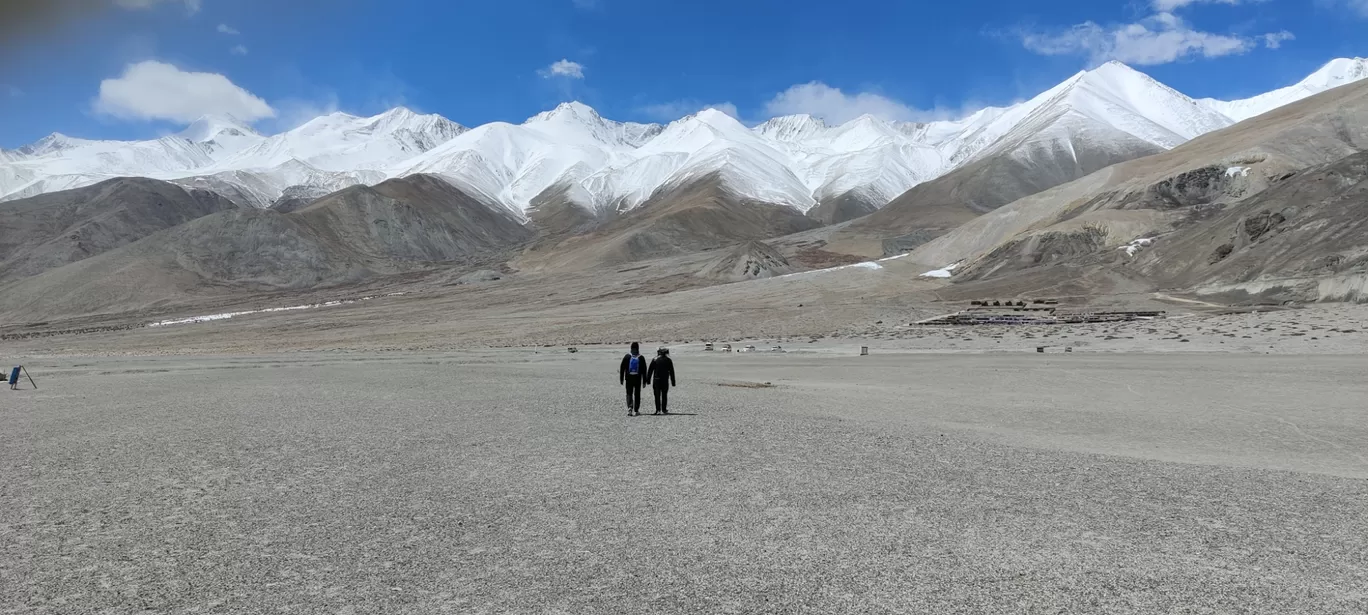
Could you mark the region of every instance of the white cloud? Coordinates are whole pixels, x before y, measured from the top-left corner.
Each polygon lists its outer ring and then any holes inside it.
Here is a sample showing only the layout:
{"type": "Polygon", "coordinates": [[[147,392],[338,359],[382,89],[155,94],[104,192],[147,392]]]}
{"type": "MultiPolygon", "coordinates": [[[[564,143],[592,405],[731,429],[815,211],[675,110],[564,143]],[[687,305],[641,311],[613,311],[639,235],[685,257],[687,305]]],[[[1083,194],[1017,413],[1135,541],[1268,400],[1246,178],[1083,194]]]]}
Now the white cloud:
{"type": "Polygon", "coordinates": [[[228,115],[250,122],[276,116],[275,110],[263,100],[233,83],[221,74],[183,71],[171,64],[149,60],[127,66],[122,76],[101,81],[99,95],[94,104],[96,112],[124,119],[149,120],[164,120],[187,123],[207,114],[228,115]]]}
{"type": "Polygon", "coordinates": [[[218,32],[229,35],[239,35],[240,33],[238,30],[226,24],[219,24],[217,28],[218,32]]]}
{"type": "Polygon", "coordinates": [[[1150,3],[1156,12],[1171,12],[1177,9],[1194,4],[1203,3],[1210,3],[1230,5],[1236,5],[1268,1],[1266,0],[1154,0],[1150,3]]]}
{"type": "Polygon", "coordinates": [[[581,64],[567,59],[563,59],[552,64],[539,72],[544,78],[563,77],[574,79],[583,79],[584,75],[583,71],[585,67],[581,64]]]}
{"type": "Polygon", "coordinates": [[[820,82],[815,81],[805,84],[795,85],[778,94],[765,105],[765,112],[770,116],[801,114],[812,115],[832,124],[839,124],[866,114],[886,120],[907,121],[926,120],[930,114],[915,109],[897,100],[871,92],[849,94],[820,82]]]}
{"type": "Polygon", "coordinates": [[[1212,58],[1246,53],[1258,47],[1260,43],[1275,49],[1294,36],[1287,31],[1250,37],[1220,34],[1196,30],[1180,17],[1168,12],[1160,12],[1134,23],[1109,26],[1103,26],[1091,21],[1080,24],[1061,32],[1020,32],[1021,41],[1028,50],[1044,55],[1085,55],[1096,65],[1111,60],[1140,65],[1164,64],[1192,57],[1212,58]]]}
{"type": "Polygon", "coordinates": [[[240,44],[230,48],[230,53],[234,55],[243,56],[248,55],[249,51],[247,47],[240,44]]]}
{"type": "Polygon", "coordinates": [[[147,9],[159,4],[170,2],[181,3],[185,5],[188,12],[192,14],[197,13],[201,8],[201,0],[114,0],[115,4],[126,9],[147,9]]]}
{"type": "Polygon", "coordinates": [[[1296,39],[1295,35],[1287,31],[1280,31],[1282,32],[1264,34],[1262,38],[1265,46],[1270,49],[1279,49],[1283,42],[1291,41],[1296,39]]]}
{"type": "Polygon", "coordinates": [[[728,102],[709,104],[703,104],[693,100],[682,100],[671,102],[648,105],[639,109],[640,112],[654,119],[661,121],[673,121],[706,109],[716,109],[734,118],[740,119],[739,110],[735,104],[728,102]]]}

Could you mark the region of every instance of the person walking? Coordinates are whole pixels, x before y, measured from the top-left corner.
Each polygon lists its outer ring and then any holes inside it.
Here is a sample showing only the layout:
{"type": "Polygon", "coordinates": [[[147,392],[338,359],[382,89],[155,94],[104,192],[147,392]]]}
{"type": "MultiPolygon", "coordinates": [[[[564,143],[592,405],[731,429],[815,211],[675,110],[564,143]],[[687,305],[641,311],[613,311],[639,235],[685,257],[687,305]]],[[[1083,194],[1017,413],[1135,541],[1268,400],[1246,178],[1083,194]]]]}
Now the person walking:
{"type": "Polygon", "coordinates": [[[646,359],[639,354],[639,343],[633,342],[630,349],[630,353],[624,356],[620,365],[620,383],[626,387],[626,400],[628,416],[638,416],[641,403],[641,391],[645,373],[647,370],[646,359]]]}
{"type": "Polygon", "coordinates": [[[651,361],[646,373],[646,382],[652,384],[656,411],[655,415],[668,415],[668,391],[671,386],[677,386],[674,367],[667,348],[660,348],[657,353],[657,357],[651,361]]]}

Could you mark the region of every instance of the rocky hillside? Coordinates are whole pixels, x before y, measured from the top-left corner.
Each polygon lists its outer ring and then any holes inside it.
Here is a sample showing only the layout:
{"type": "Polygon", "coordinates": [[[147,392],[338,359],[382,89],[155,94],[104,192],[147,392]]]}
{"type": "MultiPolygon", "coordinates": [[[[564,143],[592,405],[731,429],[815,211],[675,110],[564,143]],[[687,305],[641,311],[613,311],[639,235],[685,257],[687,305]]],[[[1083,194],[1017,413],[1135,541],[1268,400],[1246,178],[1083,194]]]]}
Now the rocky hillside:
{"type": "Polygon", "coordinates": [[[510,212],[481,203],[442,180],[426,176],[415,176],[374,186],[349,188],[291,213],[249,208],[234,208],[201,217],[90,258],[0,286],[0,313],[33,312],[73,315],[123,311],[242,290],[310,290],[359,282],[387,275],[478,261],[515,249],[532,234],[510,212]]]}
{"type": "Polygon", "coordinates": [[[1363,152],[1368,151],[1368,84],[1360,83],[1327,92],[1195,140],[1169,152],[1120,164],[985,214],[914,250],[911,259],[932,266],[962,263],[953,277],[958,283],[1013,280],[1016,288],[1027,278],[1040,287],[1101,272],[1143,282],[1147,287],[1256,301],[1285,299],[1314,300],[1361,297],[1362,254],[1368,241],[1361,223],[1364,215],[1363,152]]]}
{"type": "Polygon", "coordinates": [[[204,216],[238,208],[233,202],[212,192],[189,189],[161,181],[139,178],[121,178],[78,189],[0,203],[0,282],[33,275],[101,254],[152,234],[204,216]]]}

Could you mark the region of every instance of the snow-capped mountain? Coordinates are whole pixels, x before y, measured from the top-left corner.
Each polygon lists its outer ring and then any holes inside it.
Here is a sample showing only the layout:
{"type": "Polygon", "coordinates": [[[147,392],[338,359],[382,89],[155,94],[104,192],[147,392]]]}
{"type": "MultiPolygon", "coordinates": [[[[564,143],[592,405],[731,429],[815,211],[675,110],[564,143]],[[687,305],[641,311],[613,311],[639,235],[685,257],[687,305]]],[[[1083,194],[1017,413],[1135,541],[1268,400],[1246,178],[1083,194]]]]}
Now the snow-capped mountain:
{"type": "Polygon", "coordinates": [[[376,170],[389,167],[427,151],[465,132],[466,128],[437,115],[420,115],[401,107],[373,117],[364,118],[338,112],[316,118],[292,130],[267,138],[228,157],[214,167],[214,171],[244,169],[268,169],[292,162],[301,162],[325,171],[376,170]]]}
{"type": "Polygon", "coordinates": [[[756,128],[757,132],[775,139],[794,162],[794,168],[812,193],[815,203],[853,194],[873,207],[881,206],[918,183],[934,178],[947,168],[946,155],[936,144],[909,134],[902,125],[865,115],[838,126],[829,127],[816,118],[802,115],[776,118],[756,128]]]}
{"type": "Polygon", "coordinates": [[[176,136],[137,142],[100,141],[77,139],[55,133],[32,144],[10,152],[12,160],[0,166],[0,197],[7,200],[94,184],[105,179],[124,176],[144,176],[158,178],[169,178],[213,163],[210,147],[176,136]]]}
{"type": "MultiPolygon", "coordinates": [[[[599,170],[621,166],[630,162],[634,153],[660,132],[661,126],[618,122],[604,119],[592,109],[580,103],[565,103],[553,110],[536,115],[520,125],[498,122],[477,127],[421,155],[404,162],[392,171],[398,176],[425,173],[441,175],[478,195],[504,205],[522,215],[533,198],[551,186],[576,182],[599,170]]],[[[592,205],[591,199],[581,205],[592,205]]]]}
{"type": "Polygon", "coordinates": [[[823,120],[807,114],[799,114],[773,118],[755,127],[755,131],[763,136],[777,141],[792,142],[797,142],[821,136],[830,128],[823,120]]]}
{"type": "Polygon", "coordinates": [[[402,107],[367,119],[336,113],[316,118],[293,130],[265,138],[243,122],[227,117],[202,117],[179,133],[146,142],[90,141],[54,134],[31,145],[6,153],[10,159],[0,163],[0,201],[88,185],[114,177],[143,176],[212,189],[253,206],[267,207],[289,187],[299,185],[337,189],[358,184],[382,181],[394,175],[387,170],[461,134],[467,129],[438,115],[420,115],[402,107]]]}
{"type": "Polygon", "coordinates": [[[211,155],[237,152],[263,141],[264,137],[247,124],[230,117],[202,116],[176,135],[186,140],[204,145],[211,155]]]}
{"type": "Polygon", "coordinates": [[[634,151],[628,164],[607,167],[582,180],[581,185],[593,199],[594,208],[630,209],[642,203],[657,189],[680,185],[715,172],[720,173],[723,183],[739,196],[789,205],[804,211],[813,205],[811,191],[795,173],[792,158],[778,148],[775,143],[718,110],[708,109],[669,124],[655,136],[634,151]]]}
{"type": "MultiPolygon", "coordinates": [[[[867,115],[833,128],[810,116],[791,116],[772,119],[755,128],[760,134],[782,143],[794,160],[794,169],[806,180],[817,202],[853,197],[871,208],[882,206],[914,186],[987,155],[1010,154],[1032,159],[1036,164],[1060,151],[1077,156],[1100,149],[1122,151],[1128,156],[1171,148],[1196,136],[1234,123],[1228,118],[1125,65],[1113,62],[1075,76],[1032,99],[1007,108],[987,108],[960,120],[917,124],[885,122],[867,115]]],[[[1115,156],[1092,156],[1097,161],[1115,161],[1115,156]]],[[[1067,166],[1089,166],[1072,159],[1067,166]]]]}
{"type": "Polygon", "coordinates": [[[986,124],[982,130],[990,141],[995,141],[1024,125],[1029,125],[1044,116],[1068,114],[1112,128],[1166,149],[1172,148],[1197,136],[1233,124],[1230,119],[1213,111],[1182,94],[1119,62],[1110,62],[1090,71],[1082,72],[1039,96],[1014,107],[986,124]]]}
{"type": "Polygon", "coordinates": [[[264,136],[232,118],[201,118],[176,135],[138,142],[88,141],[56,134],[17,150],[0,152],[0,201],[80,186],[119,176],[145,176],[218,191],[241,202],[265,208],[286,193],[306,194],[422,173],[441,176],[479,198],[505,207],[526,220],[534,198],[551,190],[591,212],[625,211],[643,203],[658,191],[714,174],[737,196],[790,206],[804,213],[823,203],[838,202],[851,211],[877,209],[914,186],[979,160],[1000,155],[1072,175],[1114,161],[1173,147],[1199,135],[1333,87],[1368,77],[1368,59],[1335,60],[1297,85],[1241,101],[1194,100],[1122,64],[1112,63],[1078,74],[1034,98],[1008,107],[986,108],[958,120],[923,123],[889,122],[868,115],[834,126],[808,115],[778,117],[751,128],[716,110],[707,110],[665,125],[615,122],[580,103],[567,103],[517,124],[497,122],[469,129],[437,115],[421,115],[402,107],[368,118],[333,112],[278,135],[264,136]]]}
{"type": "Polygon", "coordinates": [[[1245,120],[1327,90],[1363,79],[1368,78],[1368,58],[1342,58],[1333,60],[1297,84],[1260,95],[1245,99],[1232,101],[1223,101],[1212,99],[1203,99],[1199,102],[1237,122],[1245,120]]]}

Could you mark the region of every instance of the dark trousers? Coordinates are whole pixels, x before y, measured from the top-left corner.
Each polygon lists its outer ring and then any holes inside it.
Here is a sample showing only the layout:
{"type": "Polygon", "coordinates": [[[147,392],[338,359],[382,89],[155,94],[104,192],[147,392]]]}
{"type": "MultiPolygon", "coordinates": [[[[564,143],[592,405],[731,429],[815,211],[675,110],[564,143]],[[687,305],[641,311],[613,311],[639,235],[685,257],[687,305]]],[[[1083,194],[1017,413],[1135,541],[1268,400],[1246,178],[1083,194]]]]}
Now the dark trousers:
{"type": "Polygon", "coordinates": [[[642,379],[641,375],[627,375],[625,379],[626,393],[626,402],[629,410],[635,412],[639,412],[641,401],[642,379]]]}
{"type": "Polygon", "coordinates": [[[656,413],[668,413],[668,393],[669,389],[668,385],[663,385],[656,384],[653,389],[656,413]]]}

